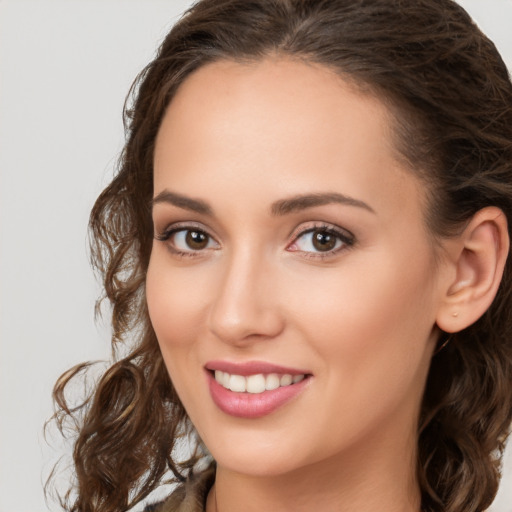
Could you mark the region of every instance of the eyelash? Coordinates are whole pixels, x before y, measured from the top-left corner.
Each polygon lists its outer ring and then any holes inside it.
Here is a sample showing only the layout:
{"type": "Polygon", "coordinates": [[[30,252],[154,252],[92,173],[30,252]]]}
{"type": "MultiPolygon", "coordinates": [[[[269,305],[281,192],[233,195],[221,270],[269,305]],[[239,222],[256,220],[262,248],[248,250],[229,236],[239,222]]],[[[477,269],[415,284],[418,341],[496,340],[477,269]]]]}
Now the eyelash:
{"type": "MultiPolygon", "coordinates": [[[[292,234],[293,241],[287,245],[287,249],[291,252],[298,252],[302,253],[304,257],[311,259],[325,259],[333,256],[344,250],[351,248],[355,243],[355,237],[349,232],[343,229],[323,223],[321,224],[313,224],[306,228],[303,228],[292,234]],[[289,247],[297,243],[302,237],[315,232],[321,232],[335,237],[341,242],[341,246],[324,252],[320,251],[301,251],[300,249],[290,250],[289,247]]],[[[181,232],[194,232],[204,234],[209,240],[213,240],[218,244],[215,240],[205,229],[200,226],[186,224],[184,225],[174,225],[169,227],[161,233],[155,235],[155,239],[162,242],[167,242],[168,249],[175,255],[182,258],[200,257],[206,249],[200,249],[196,250],[192,249],[185,251],[178,249],[169,242],[172,236],[181,232]]]]}

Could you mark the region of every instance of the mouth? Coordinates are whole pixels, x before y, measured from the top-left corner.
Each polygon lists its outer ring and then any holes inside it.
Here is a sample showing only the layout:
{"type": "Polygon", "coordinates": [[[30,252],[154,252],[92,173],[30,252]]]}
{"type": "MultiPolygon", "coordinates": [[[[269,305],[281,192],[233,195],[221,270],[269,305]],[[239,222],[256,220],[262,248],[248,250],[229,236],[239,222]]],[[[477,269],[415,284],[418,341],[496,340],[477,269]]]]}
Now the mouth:
{"type": "Polygon", "coordinates": [[[240,364],[219,361],[208,363],[205,367],[208,379],[210,393],[213,401],[221,411],[229,415],[242,418],[258,418],[270,414],[301,394],[308,386],[313,374],[302,370],[292,369],[261,362],[251,362],[240,364]]]}

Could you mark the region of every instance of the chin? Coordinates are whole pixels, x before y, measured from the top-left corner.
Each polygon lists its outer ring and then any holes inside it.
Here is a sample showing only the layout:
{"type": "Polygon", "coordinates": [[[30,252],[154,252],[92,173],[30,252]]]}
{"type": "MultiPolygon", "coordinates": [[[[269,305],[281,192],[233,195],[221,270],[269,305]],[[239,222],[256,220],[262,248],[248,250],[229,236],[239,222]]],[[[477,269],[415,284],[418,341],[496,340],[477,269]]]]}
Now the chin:
{"type": "Polygon", "coordinates": [[[287,457],[280,457],[270,453],[263,456],[261,453],[257,455],[252,451],[239,451],[238,453],[224,454],[215,459],[218,466],[235,473],[242,474],[253,477],[273,477],[288,474],[302,466],[295,461],[287,457]]]}
{"type": "Polygon", "coordinates": [[[302,443],[298,447],[297,443],[287,443],[284,435],[272,436],[260,432],[241,436],[236,434],[221,440],[218,435],[211,444],[205,443],[218,466],[233,472],[258,477],[267,477],[287,474],[317,461],[315,455],[310,448],[306,451],[307,446],[311,447],[311,441],[302,443]]]}

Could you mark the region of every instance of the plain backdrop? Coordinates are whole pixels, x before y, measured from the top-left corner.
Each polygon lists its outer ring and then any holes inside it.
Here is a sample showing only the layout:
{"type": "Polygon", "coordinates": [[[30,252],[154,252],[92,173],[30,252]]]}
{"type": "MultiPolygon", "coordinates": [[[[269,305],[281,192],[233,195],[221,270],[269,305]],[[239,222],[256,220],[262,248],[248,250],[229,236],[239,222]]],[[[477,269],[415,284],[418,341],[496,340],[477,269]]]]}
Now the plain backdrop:
{"type": "MultiPolygon", "coordinates": [[[[123,144],[122,109],[125,96],[134,77],[151,58],[167,30],[191,0],[0,0],[0,210],[1,230],[0,263],[0,512],[33,512],[47,510],[41,485],[57,457],[68,449],[53,437],[51,448],[44,442],[42,426],[52,412],[51,391],[56,378],[68,367],[85,360],[107,359],[110,353],[108,327],[94,324],[93,308],[99,289],[88,264],[86,233],[88,215],[95,198],[112,176],[116,158],[123,144]]],[[[512,0],[466,0],[461,2],[495,42],[512,70],[512,0]]],[[[492,508],[493,512],[512,512],[512,451],[510,447],[499,497],[492,508]]]]}

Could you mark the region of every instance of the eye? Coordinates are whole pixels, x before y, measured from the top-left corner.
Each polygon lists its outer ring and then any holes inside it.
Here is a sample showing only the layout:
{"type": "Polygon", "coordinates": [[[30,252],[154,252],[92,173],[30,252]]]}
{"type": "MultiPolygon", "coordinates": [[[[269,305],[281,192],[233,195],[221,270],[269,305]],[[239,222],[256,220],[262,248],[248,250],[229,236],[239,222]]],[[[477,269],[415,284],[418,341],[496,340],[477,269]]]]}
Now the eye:
{"type": "Polygon", "coordinates": [[[305,230],[298,234],[293,242],[287,249],[291,251],[298,251],[306,253],[315,253],[329,255],[337,252],[345,247],[353,245],[354,241],[353,237],[341,231],[329,226],[321,226],[305,230]]]}
{"type": "Polygon", "coordinates": [[[192,255],[195,253],[210,249],[218,248],[219,245],[209,234],[202,230],[195,227],[175,227],[167,230],[160,235],[156,235],[156,239],[162,241],[166,242],[170,250],[175,253],[181,255],[192,255]]]}
{"type": "Polygon", "coordinates": [[[173,236],[173,242],[177,249],[182,250],[192,250],[196,251],[205,249],[211,246],[213,241],[209,235],[204,232],[198,230],[182,229],[182,230],[175,232],[173,236]]]}

